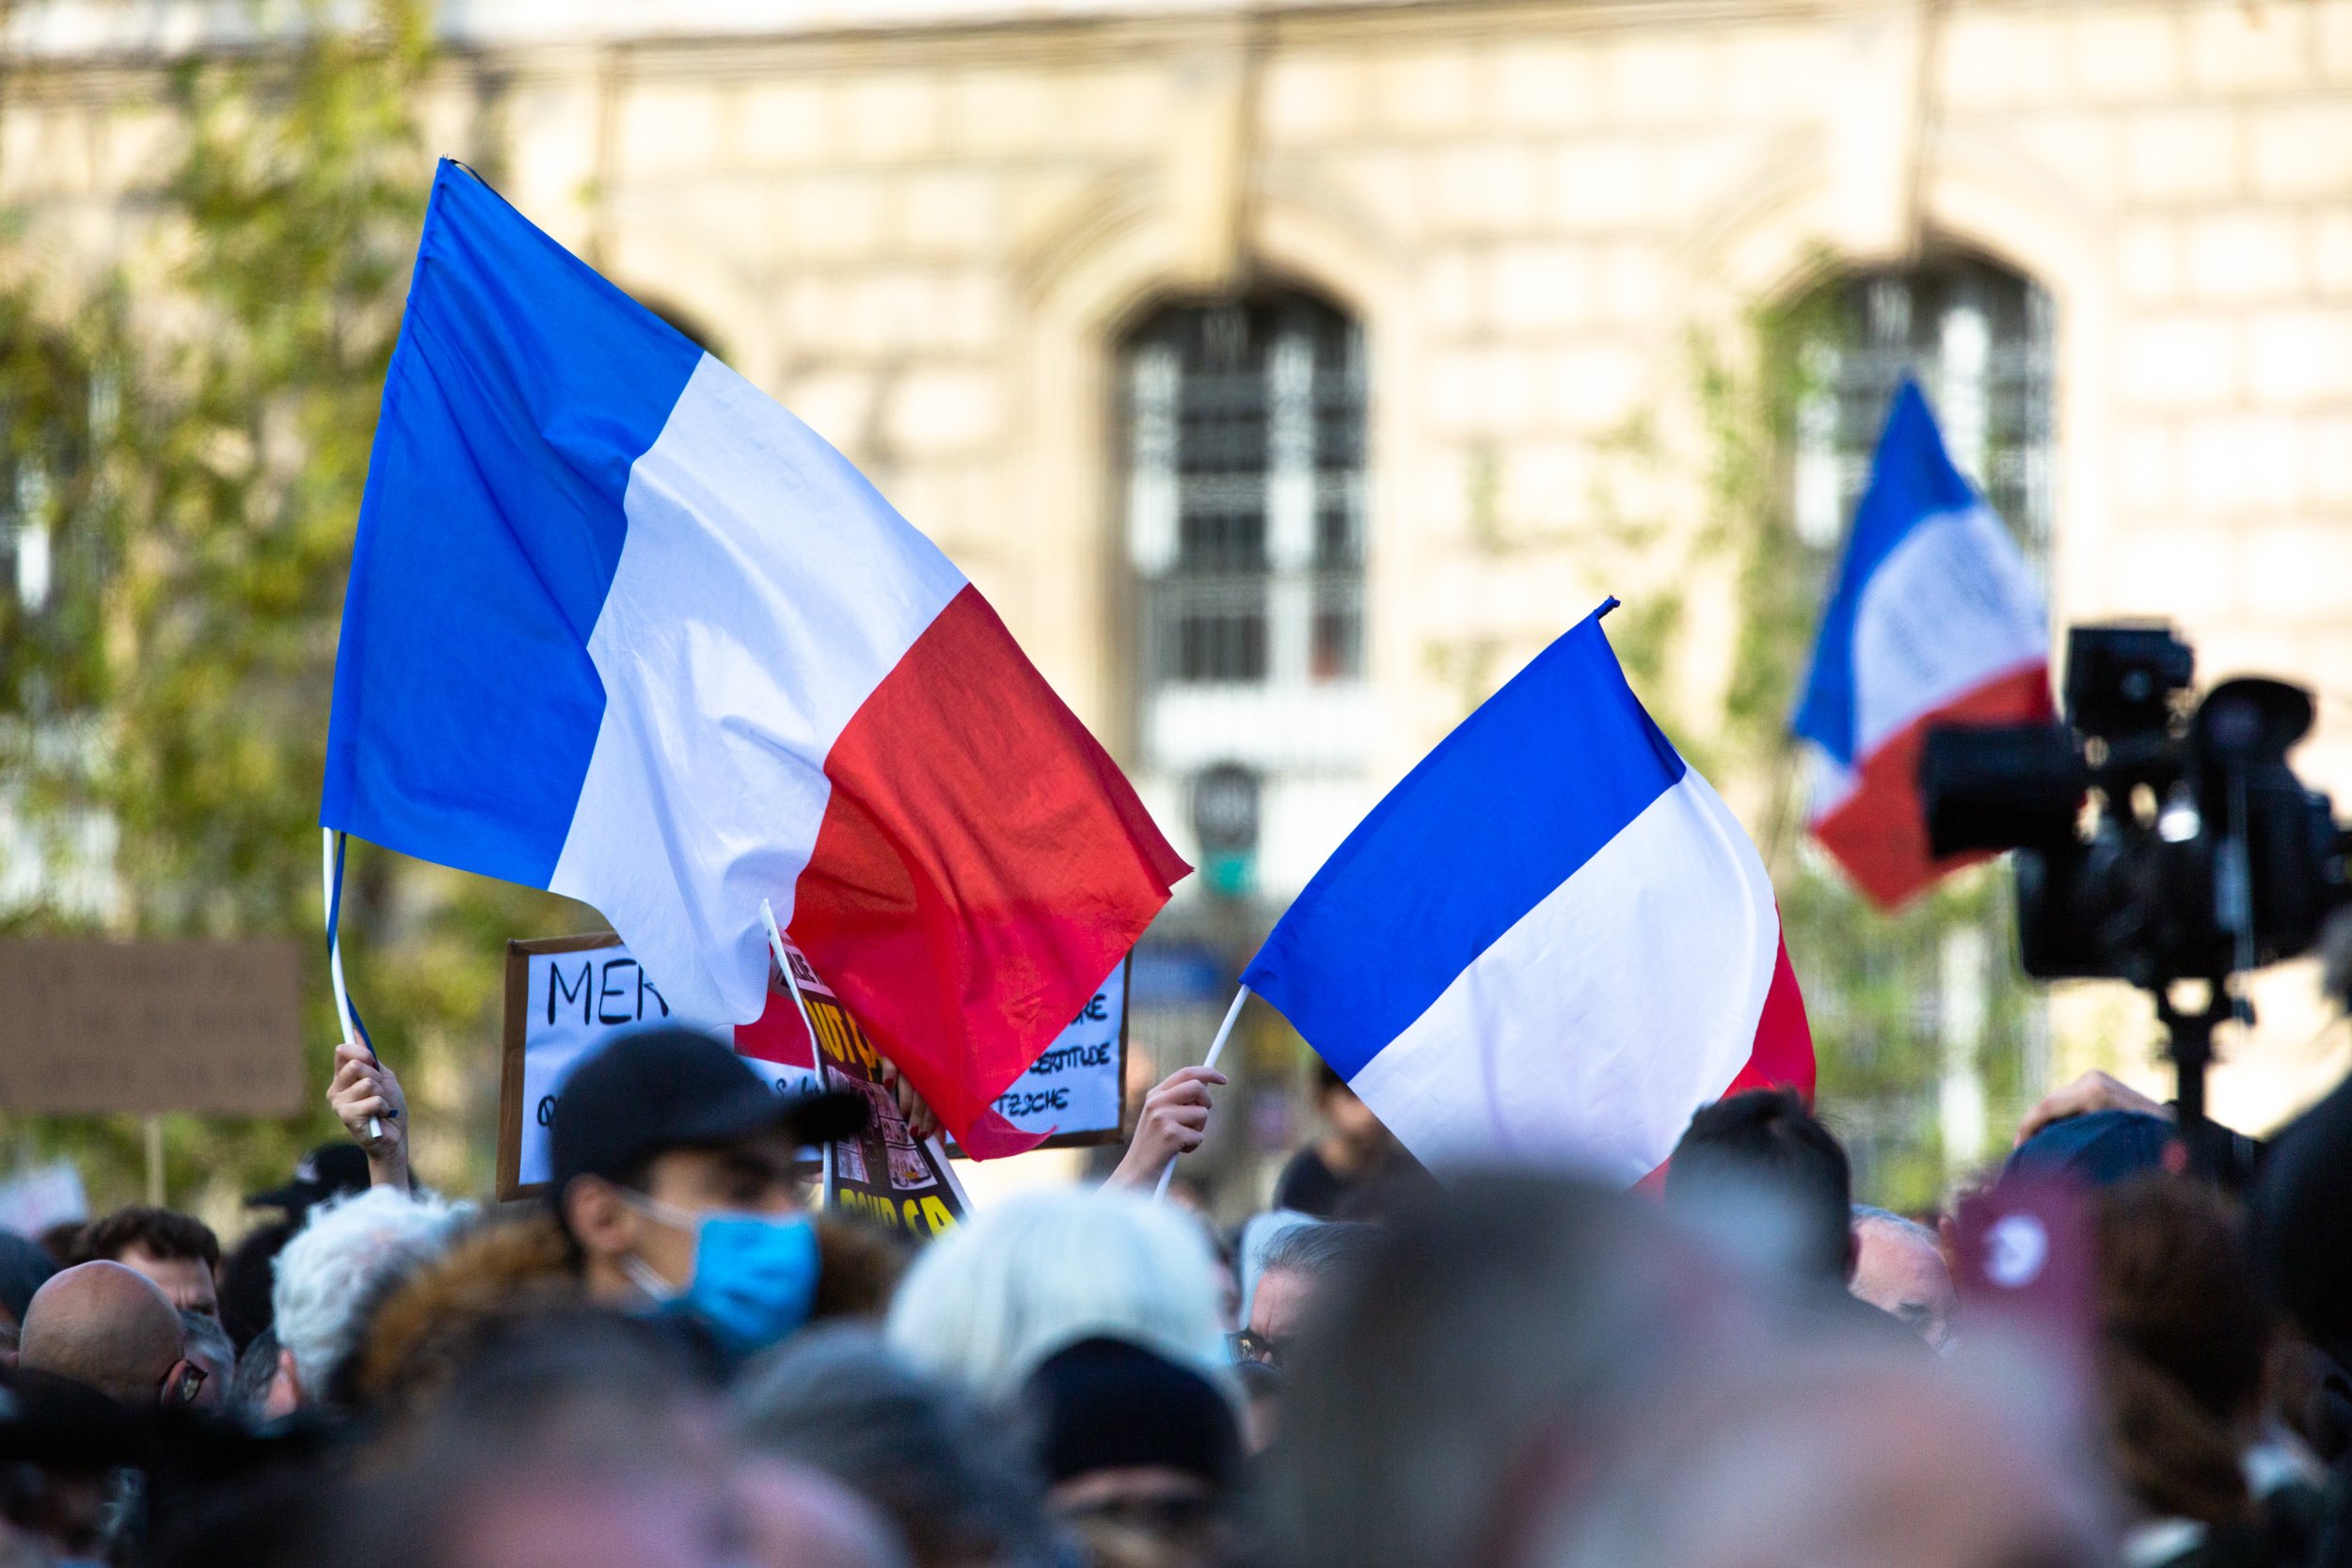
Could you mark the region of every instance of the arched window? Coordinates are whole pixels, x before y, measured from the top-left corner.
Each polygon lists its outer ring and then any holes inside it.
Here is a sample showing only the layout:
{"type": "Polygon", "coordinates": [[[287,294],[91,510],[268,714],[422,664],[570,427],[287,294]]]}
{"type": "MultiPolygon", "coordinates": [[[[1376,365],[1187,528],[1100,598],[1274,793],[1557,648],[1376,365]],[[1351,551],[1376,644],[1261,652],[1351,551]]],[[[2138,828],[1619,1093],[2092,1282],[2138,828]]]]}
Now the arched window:
{"type": "Polygon", "coordinates": [[[1808,546],[1835,549],[1867,478],[1872,451],[1897,387],[1905,374],[1916,375],[1930,398],[1951,454],[2017,536],[2028,559],[2039,568],[2047,561],[2053,519],[2053,309],[2049,295],[2031,279],[1979,254],[1950,247],[1931,251],[1915,265],[1853,270],[1824,288],[1802,312],[1803,369],[1806,390],[1798,409],[1794,506],[1797,530],[1808,546]]]}
{"type": "Polygon", "coordinates": [[[1376,723],[1366,671],[1366,366],[1360,326],[1330,303],[1300,292],[1267,289],[1223,300],[1169,303],[1145,315],[1116,343],[1114,366],[1137,786],[1200,872],[1137,950],[1131,980],[1130,1042],[1150,1081],[1196,1054],[1229,1000],[1232,967],[1374,801],[1367,765],[1376,723]]]}
{"type": "MultiPolygon", "coordinates": [[[[1960,875],[1892,916],[1869,909],[1825,860],[1807,859],[1779,887],[1789,952],[1798,963],[1812,1023],[1823,1098],[1836,1104],[1861,1197],[1899,1206],[1931,1205],[1952,1174],[1974,1167],[2049,1084],[2048,1023],[2037,991],[2017,971],[2007,874],[1994,868],[1960,875]]],[[[2054,523],[2054,309],[2050,295],[2031,279],[1974,251],[1934,246],[1912,265],[1851,269],[1774,313],[1771,372],[1790,396],[1771,400],[1778,417],[1792,417],[1789,511],[1804,558],[1796,566],[1826,594],[1895,391],[1908,374],[1926,391],[1952,456],[2016,536],[2030,565],[2046,571],[2054,523]]]]}
{"type": "Polygon", "coordinates": [[[1186,774],[1211,763],[1236,760],[1277,771],[1335,761],[1328,741],[1279,724],[1284,707],[1304,715],[1319,693],[1359,685],[1363,671],[1365,387],[1360,330],[1335,308],[1303,293],[1268,292],[1228,301],[1167,306],[1129,333],[1119,355],[1126,470],[1125,535],[1137,594],[1138,720],[1146,766],[1186,774]]]}

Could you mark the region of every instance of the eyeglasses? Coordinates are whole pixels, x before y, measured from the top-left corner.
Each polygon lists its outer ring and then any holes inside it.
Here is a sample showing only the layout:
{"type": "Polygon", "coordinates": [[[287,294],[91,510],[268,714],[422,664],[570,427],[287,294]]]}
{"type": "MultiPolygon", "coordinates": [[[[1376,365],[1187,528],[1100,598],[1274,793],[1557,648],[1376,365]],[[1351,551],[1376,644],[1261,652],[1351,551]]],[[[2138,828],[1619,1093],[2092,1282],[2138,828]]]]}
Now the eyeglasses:
{"type": "Polygon", "coordinates": [[[167,1406],[183,1406],[195,1404],[208,1377],[204,1367],[182,1357],[176,1361],[165,1376],[160,1386],[158,1403],[167,1406]]]}
{"type": "Polygon", "coordinates": [[[1216,1523],[1222,1511],[1218,1498],[1210,1495],[1181,1494],[1152,1497],[1113,1497],[1076,1505],[1063,1511],[1063,1518],[1073,1524],[1097,1522],[1160,1536],[1181,1536],[1206,1529],[1216,1523]]]}
{"type": "Polygon", "coordinates": [[[1230,1351],[1234,1360],[1279,1368],[1282,1360],[1282,1347],[1279,1341],[1248,1329],[1227,1335],[1230,1351]]]}

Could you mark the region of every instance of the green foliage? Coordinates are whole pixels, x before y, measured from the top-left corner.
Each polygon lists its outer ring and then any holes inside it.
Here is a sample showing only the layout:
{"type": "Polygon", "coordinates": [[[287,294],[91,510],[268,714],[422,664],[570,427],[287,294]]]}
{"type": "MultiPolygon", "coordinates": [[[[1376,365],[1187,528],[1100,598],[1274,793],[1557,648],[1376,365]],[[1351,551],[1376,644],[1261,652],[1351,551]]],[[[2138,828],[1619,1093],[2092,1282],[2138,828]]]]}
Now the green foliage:
{"type": "Polygon", "coordinates": [[[180,80],[188,151],[167,194],[184,229],[176,283],[196,325],[151,370],[131,404],[144,498],[136,541],[113,586],[127,634],[113,701],[107,800],[123,833],[118,863],[151,930],[295,929],[315,907],[315,803],[342,583],[383,376],[399,321],[399,286],[414,245],[428,169],[405,107],[426,61],[422,12],[389,4],[363,33],[314,27],[281,59],[192,67],[180,80]]]}
{"type": "Polygon", "coordinates": [[[1937,1093],[1947,1070],[1948,1007],[1963,1006],[1980,1020],[1974,1057],[1993,1132],[2014,1122],[2030,1095],[2028,1066],[2042,1022],[2032,991],[2016,971],[2007,869],[1962,872],[1892,914],[1872,908],[1827,858],[1804,845],[1803,759],[1788,730],[1836,555],[1807,545],[1795,529],[1792,464],[1800,407],[1823,390],[1821,372],[1851,331],[1836,279],[1750,315],[1741,343],[1696,345],[1697,383],[1710,450],[1711,516],[1701,549],[1735,575],[1739,619],[1734,663],[1715,736],[1730,776],[1766,781],[1768,800],[1760,845],[1775,879],[1789,955],[1807,1002],[1820,1068],[1820,1103],[1851,1145],[1861,1196],[1897,1209],[1933,1206],[1952,1170],[1977,1162],[1987,1150],[1944,1148],[1937,1093]]]}
{"type": "Polygon", "coordinates": [[[1702,341],[1695,347],[1699,396],[1712,451],[1708,479],[1713,512],[1704,537],[1708,547],[1732,555],[1741,615],[1722,720],[1724,743],[1750,761],[1788,754],[1788,723],[1834,562],[1803,543],[1794,526],[1792,460],[1799,405],[1819,389],[1818,357],[1804,351],[1839,331],[1833,288],[1821,288],[1750,314],[1748,354],[1735,363],[1702,341]]]}
{"type": "Polygon", "coordinates": [[[110,405],[100,369],[121,336],[119,296],[94,299],[71,324],[42,322],[23,293],[0,293],[0,509],[18,529],[40,535],[48,555],[48,589],[36,608],[17,590],[27,581],[22,568],[0,599],[0,699],[8,714],[44,718],[85,710],[103,695],[99,658],[104,604],[99,592],[118,533],[91,451],[110,439],[110,405]]]}
{"type": "MultiPolygon", "coordinates": [[[[107,929],[147,935],[288,934],[316,943],[321,921],[317,802],[342,591],[377,409],[431,171],[411,112],[431,56],[422,0],[379,0],[362,26],[329,25],[322,9],[278,52],[188,67],[174,83],[185,150],[163,193],[162,277],[142,277],[134,325],[123,281],[57,328],[28,284],[0,296],[0,461],[47,476],[32,484],[56,544],[56,590],[42,611],[0,610],[8,759],[23,785],[20,809],[39,824],[111,827],[114,909],[56,901],[18,914],[18,929],[107,929]]],[[[345,951],[355,990],[410,1089],[425,1175],[465,1188],[484,1178],[502,938],[598,924],[575,905],[355,848],[345,951]]],[[[279,1179],[297,1149],[338,1131],[317,1099],[315,1111],[281,1123],[169,1117],[167,1163],[178,1200],[200,1179],[217,1212],[228,1193],[279,1179]]],[[[119,1117],[5,1123],[20,1157],[74,1152],[103,1203],[137,1191],[140,1136],[119,1117]]],[[[313,1085],[323,1093],[334,1025],[321,962],[312,981],[313,1085]]]]}
{"type": "MultiPolygon", "coordinates": [[[[1681,463],[1640,420],[1597,446],[1595,480],[1575,525],[1505,516],[1503,464],[1491,448],[1471,451],[1462,474],[1470,546],[1496,562],[1538,551],[1568,551],[1591,579],[1618,587],[1627,601],[1609,620],[1611,643],[1660,724],[1700,770],[1763,806],[1758,839],[1778,892],[1788,949],[1809,1006],[1820,1066],[1820,1101],[1854,1153],[1858,1186],[1871,1199],[1908,1209],[1936,1203],[1950,1175],[1988,1151],[1944,1148],[1939,1098],[1947,1069],[1982,1085],[1989,1142],[2024,1109],[2042,1020],[2031,990],[2015,971],[2006,870],[1963,872],[1892,914],[1874,910],[1805,838],[1804,760],[1788,729],[1837,553],[1807,543],[1796,527],[1794,466],[1801,412],[1831,389],[1826,377],[1859,334],[1852,290],[1824,259],[1815,269],[1820,285],[1750,312],[1728,338],[1694,337],[1691,353],[1706,510],[1694,530],[1669,530],[1648,494],[1681,463]],[[1674,677],[1692,625],[1692,583],[1717,575],[1728,579],[1733,621],[1728,678],[1700,700],[1674,677]]],[[[1486,698],[1525,648],[1486,633],[1435,642],[1425,651],[1430,675],[1455,690],[1463,714],[1486,698]]]]}

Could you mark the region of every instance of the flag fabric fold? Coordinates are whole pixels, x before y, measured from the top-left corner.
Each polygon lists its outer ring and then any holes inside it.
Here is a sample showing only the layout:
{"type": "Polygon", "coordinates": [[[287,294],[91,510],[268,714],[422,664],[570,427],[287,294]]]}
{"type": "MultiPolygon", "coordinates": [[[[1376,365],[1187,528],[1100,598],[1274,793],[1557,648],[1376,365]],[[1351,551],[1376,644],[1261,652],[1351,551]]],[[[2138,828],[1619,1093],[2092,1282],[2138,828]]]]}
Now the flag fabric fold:
{"type": "Polygon", "coordinates": [[[1980,856],[1932,858],[1915,777],[1925,735],[1934,725],[2022,723],[2051,718],[2046,609],[2031,573],[2009,532],[1949,457],[1923,393],[1907,378],[1893,403],[1819,634],[1804,691],[1791,726],[1810,745],[1814,774],[1810,830],[1880,907],[1899,906],[1946,873],[1980,856]]]}
{"type": "Polygon", "coordinates": [[[1566,1158],[1630,1186],[1661,1165],[1696,1107],[1735,1089],[1783,1083],[1812,1091],[1812,1043],[1763,862],[1728,809],[1660,732],[1629,688],[1600,625],[1613,599],[1554,642],[1452,733],[1372,811],[1295,900],[1243,976],[1245,984],[1274,1005],[1411,1151],[1424,1160],[1566,1158]]]}
{"type": "Polygon", "coordinates": [[[750,1023],[767,1004],[763,898],[967,1149],[985,1156],[1026,1146],[990,1108],[1136,939],[1184,871],[1116,767],[1042,680],[972,584],[836,451],[794,417],[569,254],[458,165],[439,168],[387,387],[355,546],[330,724],[321,820],[404,853],[578,897],[603,912],[681,1012],[750,1023]]]}

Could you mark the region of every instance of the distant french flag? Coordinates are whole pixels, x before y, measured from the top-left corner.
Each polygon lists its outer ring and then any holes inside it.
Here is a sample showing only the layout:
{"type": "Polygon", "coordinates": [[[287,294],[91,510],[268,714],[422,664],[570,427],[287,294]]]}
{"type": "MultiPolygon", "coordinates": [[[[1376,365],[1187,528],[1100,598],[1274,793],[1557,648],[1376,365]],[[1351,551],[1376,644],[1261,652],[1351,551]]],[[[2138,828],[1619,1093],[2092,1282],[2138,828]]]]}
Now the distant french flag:
{"type": "Polygon", "coordinates": [[[1812,832],[1875,904],[1894,908],[1976,855],[1937,860],[1931,853],[1916,776],[1925,733],[1935,725],[2023,723],[2051,717],[2046,610],[2031,574],[2006,528],[1950,460],[1924,395],[1907,378],[1895,398],[1820,634],[1793,729],[1814,748],[1812,832]]]}
{"type": "Polygon", "coordinates": [[[1364,818],[1293,904],[1242,978],[1273,1005],[1415,1155],[1426,1161],[1562,1158],[1631,1186],[1663,1164],[1695,1108],[1728,1093],[1777,1084],[1813,1089],[1812,1040],[1764,864],[1736,817],[1657,728],[1629,686],[1600,625],[1613,598],[1555,641],[1443,740],[1364,818]]]}
{"type": "Polygon", "coordinates": [[[326,765],[322,822],[413,856],[567,895],[601,911],[682,1015],[752,1022],[768,1004],[763,900],[966,1148],[984,1155],[1027,1145],[990,1107],[1127,952],[1184,871],[1116,767],[1048,687],[963,575],[835,451],[797,419],[571,256],[461,166],[443,162],[437,177],[375,438],[347,591],[326,765]]]}

